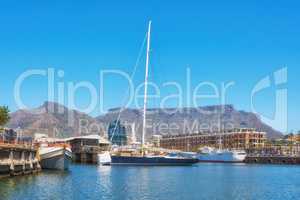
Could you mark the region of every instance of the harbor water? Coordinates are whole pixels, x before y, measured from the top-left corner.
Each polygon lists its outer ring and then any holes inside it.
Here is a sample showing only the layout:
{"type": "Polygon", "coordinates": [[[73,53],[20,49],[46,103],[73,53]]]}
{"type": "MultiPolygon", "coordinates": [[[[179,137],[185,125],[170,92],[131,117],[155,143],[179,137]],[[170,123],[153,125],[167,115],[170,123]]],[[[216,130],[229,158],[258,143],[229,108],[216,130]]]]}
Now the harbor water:
{"type": "Polygon", "coordinates": [[[199,164],[191,167],[142,167],[118,166],[71,165],[69,172],[44,171],[36,175],[32,175],[10,178],[0,179],[0,188],[1,200],[15,200],[46,199],[83,200],[87,199],[104,200],[170,200],[197,200],[201,199],[228,200],[236,199],[263,200],[271,199],[276,200],[300,199],[300,166],[276,165],[257,165],[235,164],[199,164]]]}

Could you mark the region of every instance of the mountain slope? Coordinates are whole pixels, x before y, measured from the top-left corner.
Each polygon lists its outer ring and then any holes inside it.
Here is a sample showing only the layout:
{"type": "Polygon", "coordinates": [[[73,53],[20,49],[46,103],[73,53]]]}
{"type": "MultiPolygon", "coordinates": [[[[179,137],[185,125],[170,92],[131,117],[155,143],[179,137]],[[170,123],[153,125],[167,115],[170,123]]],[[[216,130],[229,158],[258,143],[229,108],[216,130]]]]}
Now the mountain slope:
{"type": "MultiPolygon", "coordinates": [[[[267,132],[267,138],[278,138],[282,136],[282,134],[271,127],[265,124],[253,113],[235,110],[232,105],[227,105],[223,106],[209,106],[197,108],[167,109],[149,109],[147,112],[147,125],[151,127],[147,129],[147,138],[154,134],[187,134],[196,133],[200,131],[213,131],[236,128],[254,128],[258,130],[267,132]]],[[[120,120],[126,125],[135,123],[137,137],[139,137],[142,130],[142,111],[135,109],[124,109],[120,115],[120,120]]],[[[120,109],[111,109],[106,115],[97,117],[97,121],[100,123],[107,124],[118,117],[120,109]]],[[[128,132],[131,132],[130,128],[128,132]]]]}
{"type": "MultiPolygon", "coordinates": [[[[197,108],[167,109],[148,109],[147,114],[147,124],[148,128],[146,137],[150,137],[154,134],[185,134],[196,133],[203,130],[214,131],[222,129],[241,128],[239,127],[250,128],[255,128],[259,130],[267,132],[268,138],[278,138],[283,135],[264,123],[253,113],[236,110],[233,106],[229,105],[223,106],[209,106],[197,108]]],[[[94,118],[88,115],[75,110],[71,110],[59,104],[50,102],[46,102],[38,108],[30,110],[20,110],[11,114],[11,120],[8,127],[15,128],[20,128],[27,131],[24,133],[31,135],[34,133],[46,133],[51,136],[60,137],[68,137],[77,135],[96,134],[106,135],[107,129],[110,122],[117,119],[119,114],[120,108],[112,109],[104,115],[94,118]]],[[[128,135],[132,135],[133,131],[132,124],[135,124],[134,132],[137,138],[141,138],[142,126],[142,111],[137,109],[123,109],[120,116],[121,121],[127,128],[128,135]]]]}
{"type": "Polygon", "coordinates": [[[91,124],[96,123],[95,119],[83,113],[74,110],[70,110],[63,106],[56,103],[46,102],[38,108],[30,110],[20,110],[15,112],[11,114],[11,119],[9,123],[9,127],[14,128],[20,128],[27,131],[25,133],[30,135],[34,133],[45,133],[50,136],[61,137],[68,137],[76,135],[88,134],[88,132],[85,132],[83,127],[86,123],[91,124]]]}

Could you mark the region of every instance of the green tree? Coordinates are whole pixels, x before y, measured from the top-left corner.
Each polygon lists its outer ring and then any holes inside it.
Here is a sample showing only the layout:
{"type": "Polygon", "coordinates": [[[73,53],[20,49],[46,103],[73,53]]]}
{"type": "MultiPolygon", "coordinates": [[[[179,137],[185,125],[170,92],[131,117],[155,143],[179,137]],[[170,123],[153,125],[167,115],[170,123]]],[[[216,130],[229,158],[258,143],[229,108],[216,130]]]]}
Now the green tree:
{"type": "Polygon", "coordinates": [[[0,106],[0,126],[4,126],[5,125],[9,122],[10,118],[9,112],[10,112],[7,106],[0,106]]]}

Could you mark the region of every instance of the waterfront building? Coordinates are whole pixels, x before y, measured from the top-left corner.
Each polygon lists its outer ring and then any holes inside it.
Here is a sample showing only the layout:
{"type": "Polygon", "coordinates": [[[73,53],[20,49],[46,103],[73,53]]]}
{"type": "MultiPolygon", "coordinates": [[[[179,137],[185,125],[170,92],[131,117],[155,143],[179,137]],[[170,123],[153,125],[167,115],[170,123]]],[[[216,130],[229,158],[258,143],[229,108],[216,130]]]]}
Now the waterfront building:
{"type": "Polygon", "coordinates": [[[109,124],[108,131],[108,137],[110,142],[111,140],[112,145],[116,145],[120,146],[127,145],[127,137],[126,130],[125,126],[122,125],[120,121],[116,120],[109,124]]]}
{"type": "Polygon", "coordinates": [[[73,160],[76,162],[85,163],[97,163],[98,154],[109,149],[110,144],[108,140],[107,140],[101,136],[97,135],[90,135],[86,136],[81,136],[64,139],[70,144],[73,156],[73,160]]]}
{"type": "Polygon", "coordinates": [[[152,143],[154,147],[160,147],[160,142],[162,138],[162,136],[160,135],[153,135],[152,138],[152,143]]]}
{"type": "Polygon", "coordinates": [[[287,140],[288,142],[297,143],[299,144],[300,142],[300,134],[294,134],[296,135],[292,134],[287,136],[287,140]]]}
{"type": "Polygon", "coordinates": [[[17,137],[17,133],[14,129],[4,128],[0,130],[0,140],[4,142],[13,143],[16,141],[17,137]]]}
{"type": "Polygon", "coordinates": [[[0,143],[20,144],[23,144],[32,145],[33,139],[30,135],[22,135],[19,133],[19,129],[4,128],[0,128],[0,143]]]}
{"type": "Polygon", "coordinates": [[[266,140],[266,133],[257,131],[254,129],[235,129],[229,130],[223,132],[209,133],[201,133],[185,135],[171,135],[163,136],[160,141],[160,147],[168,149],[180,150],[187,151],[198,151],[198,149],[202,147],[207,146],[218,148],[221,145],[225,149],[238,149],[243,150],[252,149],[263,148],[266,140]]]}

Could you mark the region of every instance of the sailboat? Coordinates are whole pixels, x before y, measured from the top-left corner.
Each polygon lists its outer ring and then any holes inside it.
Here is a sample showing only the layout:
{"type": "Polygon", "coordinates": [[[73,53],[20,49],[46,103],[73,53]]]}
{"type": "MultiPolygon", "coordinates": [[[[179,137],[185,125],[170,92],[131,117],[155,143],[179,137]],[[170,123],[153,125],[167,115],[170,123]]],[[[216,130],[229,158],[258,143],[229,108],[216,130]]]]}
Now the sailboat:
{"type": "Polygon", "coordinates": [[[143,120],[142,142],[141,147],[139,153],[134,151],[130,151],[119,153],[115,153],[111,155],[111,165],[121,165],[152,166],[171,166],[188,165],[192,165],[198,162],[198,159],[194,158],[190,158],[178,156],[158,155],[153,154],[149,154],[145,145],[145,137],[147,129],[146,128],[146,120],[147,102],[148,82],[149,62],[150,44],[151,24],[151,20],[148,25],[147,40],[146,61],[145,80],[144,97],[143,120]]]}

